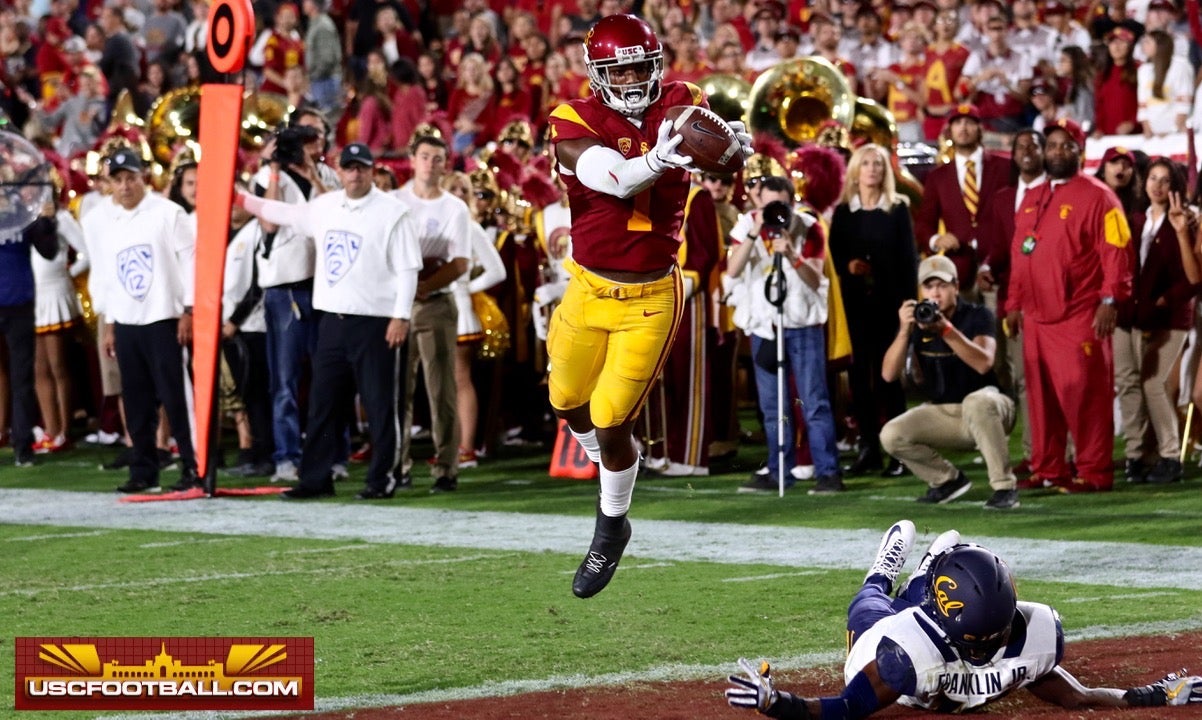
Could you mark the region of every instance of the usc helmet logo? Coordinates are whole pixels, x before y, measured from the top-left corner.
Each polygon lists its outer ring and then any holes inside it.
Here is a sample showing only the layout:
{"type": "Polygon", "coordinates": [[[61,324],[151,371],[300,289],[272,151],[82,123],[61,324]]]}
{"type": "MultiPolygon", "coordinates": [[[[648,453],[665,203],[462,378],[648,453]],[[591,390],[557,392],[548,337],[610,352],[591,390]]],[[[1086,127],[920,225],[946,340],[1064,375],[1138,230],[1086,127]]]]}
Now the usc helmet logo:
{"type": "Polygon", "coordinates": [[[947,590],[955,590],[958,586],[954,579],[944,575],[940,575],[936,580],[934,584],[936,604],[941,614],[946,617],[950,617],[949,611],[961,609],[965,606],[963,602],[949,598],[947,590]]]}

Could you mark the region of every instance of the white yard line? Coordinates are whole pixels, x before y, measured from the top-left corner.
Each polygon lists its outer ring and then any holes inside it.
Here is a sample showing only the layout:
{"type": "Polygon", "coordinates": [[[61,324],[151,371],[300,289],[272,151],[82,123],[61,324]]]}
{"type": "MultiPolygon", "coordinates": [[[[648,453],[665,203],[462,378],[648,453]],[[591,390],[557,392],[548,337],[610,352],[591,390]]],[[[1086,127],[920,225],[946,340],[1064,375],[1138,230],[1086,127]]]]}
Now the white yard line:
{"type": "MultiPolygon", "coordinates": [[[[312,503],[235,499],[218,499],[175,502],[119,503],[115,497],[94,493],[9,489],[0,491],[1,523],[42,525],[301,538],[501,551],[582,553],[591,535],[594,521],[590,517],[497,512],[414,509],[399,504],[377,505],[312,503]]],[[[699,562],[863,571],[875,554],[883,527],[858,530],[762,526],[639,519],[636,514],[628,555],[640,561],[699,562]]],[[[972,537],[1007,558],[1020,578],[1129,588],[1202,590],[1202,572],[1165,573],[1162,568],[1202,568],[1202,548],[1113,542],[1059,541],[1003,537],[972,537]]],[[[933,532],[919,537],[910,564],[916,564],[924,546],[933,539],[933,532]]]]}

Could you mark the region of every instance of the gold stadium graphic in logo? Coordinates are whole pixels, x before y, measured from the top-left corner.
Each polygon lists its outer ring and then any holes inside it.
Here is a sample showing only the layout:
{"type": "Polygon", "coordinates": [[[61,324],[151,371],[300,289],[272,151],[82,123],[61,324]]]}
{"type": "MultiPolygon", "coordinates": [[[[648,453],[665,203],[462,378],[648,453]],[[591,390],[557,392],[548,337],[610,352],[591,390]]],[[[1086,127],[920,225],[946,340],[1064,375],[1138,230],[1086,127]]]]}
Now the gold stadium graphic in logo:
{"type": "Polygon", "coordinates": [[[276,677],[250,674],[284,661],[287,657],[284,644],[232,644],[223,663],[213,659],[202,665],[184,665],[167,652],[164,642],[159,654],[140,665],[122,665],[117,659],[102,663],[95,644],[41,644],[38,659],[67,670],[71,675],[63,677],[26,677],[26,689],[33,695],[38,695],[67,681],[77,681],[83,676],[101,683],[111,681],[118,685],[146,683],[156,683],[159,695],[243,696],[247,694],[296,695],[300,694],[302,677],[276,677]]]}
{"type": "Polygon", "coordinates": [[[618,139],[618,148],[621,153],[625,154],[629,152],[632,146],[632,139],[628,137],[623,137],[618,139]]]}
{"type": "Polygon", "coordinates": [[[956,582],[951,578],[947,576],[939,576],[934,583],[936,603],[940,612],[946,617],[950,617],[949,611],[964,608],[964,603],[957,600],[953,600],[948,597],[947,590],[954,590],[958,587],[956,582]]]}

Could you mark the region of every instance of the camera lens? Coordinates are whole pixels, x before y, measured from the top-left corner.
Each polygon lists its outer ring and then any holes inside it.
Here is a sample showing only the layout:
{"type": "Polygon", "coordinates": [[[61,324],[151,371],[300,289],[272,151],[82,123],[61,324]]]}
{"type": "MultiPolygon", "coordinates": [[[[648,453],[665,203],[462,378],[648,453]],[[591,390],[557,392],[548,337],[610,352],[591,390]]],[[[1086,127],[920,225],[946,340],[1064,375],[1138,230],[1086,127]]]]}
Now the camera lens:
{"type": "Polygon", "coordinates": [[[925,324],[933,323],[938,319],[940,312],[937,304],[929,300],[923,300],[916,305],[914,309],[914,315],[915,319],[918,323],[925,324]]]}

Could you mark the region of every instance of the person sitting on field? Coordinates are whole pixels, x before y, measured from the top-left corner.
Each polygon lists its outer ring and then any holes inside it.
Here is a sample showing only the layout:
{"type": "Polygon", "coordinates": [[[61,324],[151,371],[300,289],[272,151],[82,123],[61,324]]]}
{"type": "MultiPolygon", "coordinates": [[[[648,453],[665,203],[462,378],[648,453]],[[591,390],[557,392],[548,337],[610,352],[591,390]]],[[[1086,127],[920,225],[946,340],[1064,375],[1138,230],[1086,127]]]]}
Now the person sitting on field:
{"type": "Polygon", "coordinates": [[[941,713],[970,712],[1025,686],[1041,700],[1070,709],[1086,707],[1158,707],[1202,704],[1202,677],[1189,675],[1184,669],[1145,686],[1126,689],[1086,687],[1062,666],[1064,641],[1059,614],[1048,605],[1018,600],[1010,569],[1002,559],[981,545],[962,542],[958,532],[950,529],[937,537],[907,582],[893,595],[892,590],[913,546],[916,532],[913,522],[901,519],[885,532],[874,563],[848,609],[849,652],[844,668],[845,687],[837,697],[803,698],[775,689],[767,661],[756,666],[744,658],[738,661],[746,675],[731,675],[725,697],[733,708],[752,709],[779,720],[862,719],[895,703],[941,713]]]}

